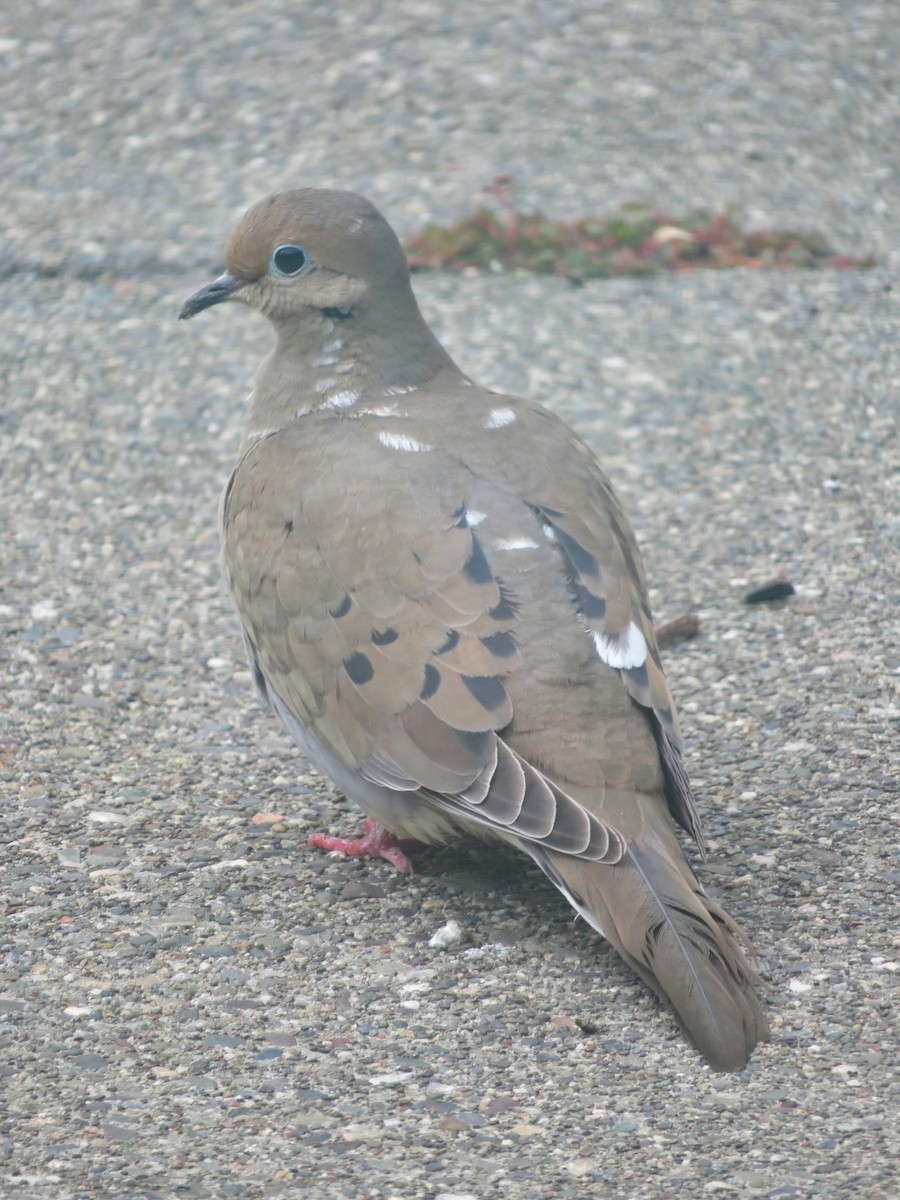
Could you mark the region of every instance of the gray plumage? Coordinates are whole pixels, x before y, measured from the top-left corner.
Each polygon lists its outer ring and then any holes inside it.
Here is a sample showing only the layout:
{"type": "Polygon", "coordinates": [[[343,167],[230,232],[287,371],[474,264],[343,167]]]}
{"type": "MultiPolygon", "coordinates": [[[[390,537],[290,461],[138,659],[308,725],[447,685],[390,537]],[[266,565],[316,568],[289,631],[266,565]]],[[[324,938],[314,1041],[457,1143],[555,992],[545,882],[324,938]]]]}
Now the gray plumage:
{"type": "Polygon", "coordinates": [[[183,318],[228,299],[262,310],[275,327],[278,342],[258,373],[246,436],[220,508],[225,571],[239,613],[257,687],[309,758],[370,816],[395,834],[439,843],[466,831],[514,843],[536,862],[572,904],[672,1008],[689,1036],[714,1068],[738,1070],[768,1033],[742,931],[703,890],[677,843],[673,818],[703,846],[695,805],[682,762],[677,717],[659,659],[639,551],[627,519],[592,453],[566,424],[536,404],[482,390],[459,371],[425,325],[414,298],[402,249],[387,223],[369,203],[352,193],[308,189],[272,195],[248,211],[226,247],[227,273],[185,302],[183,318]]]}

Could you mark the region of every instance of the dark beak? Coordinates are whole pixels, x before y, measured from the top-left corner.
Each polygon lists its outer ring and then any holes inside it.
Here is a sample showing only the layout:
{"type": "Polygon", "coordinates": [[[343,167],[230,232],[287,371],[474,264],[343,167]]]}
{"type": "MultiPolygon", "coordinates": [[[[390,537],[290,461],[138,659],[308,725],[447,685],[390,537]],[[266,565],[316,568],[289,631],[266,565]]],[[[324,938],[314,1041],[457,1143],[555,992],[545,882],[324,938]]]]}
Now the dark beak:
{"type": "Polygon", "coordinates": [[[205,309],[229,299],[236,291],[245,286],[248,281],[225,273],[200,289],[186,300],[179,311],[179,319],[189,319],[205,309]]]}

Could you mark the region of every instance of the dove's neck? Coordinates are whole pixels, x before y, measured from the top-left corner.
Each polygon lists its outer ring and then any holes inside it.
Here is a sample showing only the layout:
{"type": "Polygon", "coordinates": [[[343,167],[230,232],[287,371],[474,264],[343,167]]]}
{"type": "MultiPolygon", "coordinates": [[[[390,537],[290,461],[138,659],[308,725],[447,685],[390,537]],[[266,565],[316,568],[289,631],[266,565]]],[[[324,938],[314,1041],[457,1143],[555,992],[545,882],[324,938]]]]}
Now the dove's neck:
{"type": "Polygon", "coordinates": [[[247,432],[248,439],[271,432],[316,409],[330,409],[349,413],[391,404],[391,398],[415,393],[441,372],[460,373],[422,319],[415,306],[400,314],[382,310],[382,320],[370,311],[343,313],[333,310],[310,309],[276,325],[279,342],[261,366],[255,383],[247,432]]]}

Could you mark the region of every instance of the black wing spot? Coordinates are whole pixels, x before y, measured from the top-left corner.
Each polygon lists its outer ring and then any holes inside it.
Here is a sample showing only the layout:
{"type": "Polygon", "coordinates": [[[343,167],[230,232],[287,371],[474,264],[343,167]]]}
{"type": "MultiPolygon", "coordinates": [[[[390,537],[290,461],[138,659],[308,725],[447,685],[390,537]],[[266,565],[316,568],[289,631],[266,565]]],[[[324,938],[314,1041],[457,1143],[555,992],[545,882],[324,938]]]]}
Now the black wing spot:
{"type": "Polygon", "coordinates": [[[500,588],[501,598],[497,605],[490,609],[488,615],[494,620],[500,622],[510,621],[516,617],[518,610],[518,606],[501,583],[500,588]]]}
{"type": "Polygon", "coordinates": [[[426,701],[432,697],[439,689],[441,682],[441,673],[431,664],[427,664],[425,668],[425,680],[419,697],[421,701],[426,701]]]}
{"type": "Polygon", "coordinates": [[[578,541],[554,523],[552,527],[560,544],[576,571],[581,575],[595,576],[599,574],[598,566],[596,558],[583,548],[578,541]]]}
{"type": "Polygon", "coordinates": [[[352,602],[348,593],[337,605],[329,610],[329,615],[335,619],[340,619],[347,615],[350,610],[352,602]]]}
{"type": "Polygon", "coordinates": [[[371,661],[364,653],[357,651],[343,661],[343,665],[351,681],[357,685],[362,685],[373,679],[374,671],[371,661]]]}
{"type": "Polygon", "coordinates": [[[474,756],[481,758],[486,752],[490,739],[494,736],[491,731],[477,732],[463,731],[454,729],[455,735],[474,756]]]}
{"type": "Polygon", "coordinates": [[[463,569],[464,574],[473,582],[477,584],[493,582],[493,573],[478,539],[473,533],[472,540],[472,549],[463,569]]]}
{"type": "Polygon", "coordinates": [[[502,632],[480,638],[481,642],[491,654],[501,658],[513,656],[516,651],[516,645],[512,634],[508,632],[502,632]]]}
{"type": "Polygon", "coordinates": [[[390,645],[398,640],[399,635],[398,631],[392,628],[388,628],[382,631],[372,630],[371,639],[373,643],[378,646],[390,645]]]}
{"type": "Polygon", "coordinates": [[[583,617],[588,621],[600,621],[606,616],[606,602],[604,598],[596,595],[579,583],[575,589],[577,601],[583,617]]]}
{"type": "Polygon", "coordinates": [[[284,530],[286,534],[292,534],[294,527],[294,521],[290,519],[285,522],[284,526],[284,530]]]}
{"type": "Polygon", "coordinates": [[[484,676],[472,677],[463,675],[459,677],[470,692],[481,705],[489,711],[496,709],[505,704],[507,698],[504,686],[496,676],[484,676]]]}
{"type": "Polygon", "coordinates": [[[444,643],[434,652],[435,656],[443,655],[454,649],[460,640],[460,633],[456,630],[450,630],[444,643]]]}
{"type": "Polygon", "coordinates": [[[648,673],[646,663],[642,663],[638,666],[625,669],[624,673],[639,687],[646,687],[648,683],[648,673]]]}

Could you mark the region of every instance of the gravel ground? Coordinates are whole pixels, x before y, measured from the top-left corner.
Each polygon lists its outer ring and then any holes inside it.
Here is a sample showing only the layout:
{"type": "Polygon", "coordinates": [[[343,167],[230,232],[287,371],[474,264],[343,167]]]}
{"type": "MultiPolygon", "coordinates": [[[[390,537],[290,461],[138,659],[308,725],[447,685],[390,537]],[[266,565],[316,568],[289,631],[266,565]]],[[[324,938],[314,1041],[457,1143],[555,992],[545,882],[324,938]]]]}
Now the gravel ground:
{"type": "Polygon", "coordinates": [[[101,3],[28,5],[11,0],[0,23],[5,313],[0,345],[8,365],[0,435],[0,778],[5,912],[0,1010],[0,1194],[13,1200],[327,1197],[444,1200],[886,1197],[897,1167],[896,992],[900,504],[895,490],[900,383],[897,238],[900,26],[893,3],[711,3],[474,4],[101,3]],[[773,1037],[740,1076],[714,1076],[678,1037],[670,1017],[526,862],[471,844],[421,854],[415,878],[306,851],[312,829],[352,830],[357,819],[256,707],[219,569],[214,510],[240,435],[243,396],[270,334],[259,318],[226,310],[179,327],[178,303],[219,267],[219,247],[236,212],[275,186],[333,183],[366,191],[404,231],[430,216],[456,218],[499,171],[514,172],[522,201],[570,216],[641,198],[671,209],[735,204],[748,219],[823,230],[839,250],[882,256],[869,274],[736,272],[571,286],[517,277],[420,276],[422,305],[459,363],[485,383],[542,398],[581,428],[614,479],[642,538],[658,619],[699,611],[703,635],[666,654],[712,849],[701,876],[754,936],[769,991],[773,1037]],[[783,570],[798,588],[792,603],[748,608],[743,592],[783,570]],[[450,920],[463,930],[456,945],[429,945],[450,920]]]}

